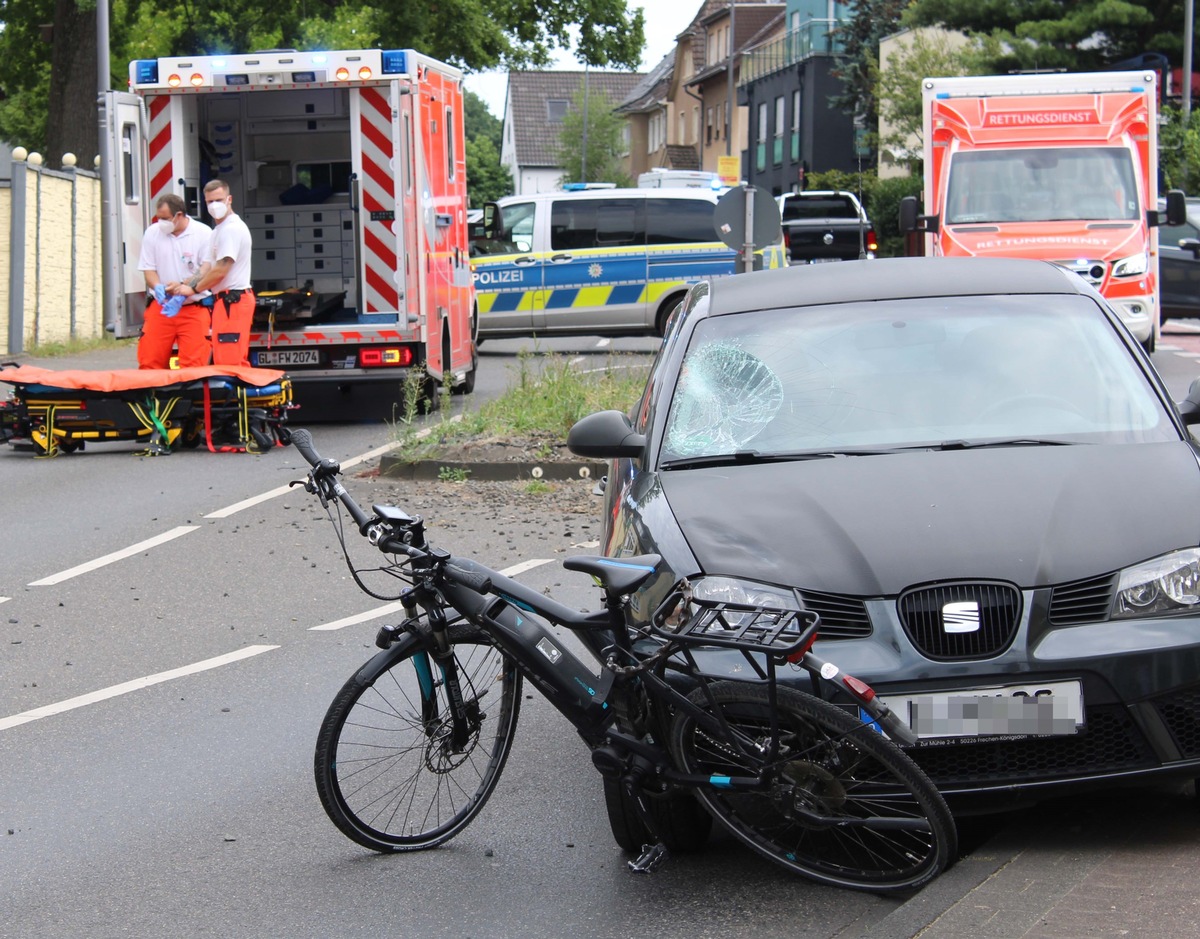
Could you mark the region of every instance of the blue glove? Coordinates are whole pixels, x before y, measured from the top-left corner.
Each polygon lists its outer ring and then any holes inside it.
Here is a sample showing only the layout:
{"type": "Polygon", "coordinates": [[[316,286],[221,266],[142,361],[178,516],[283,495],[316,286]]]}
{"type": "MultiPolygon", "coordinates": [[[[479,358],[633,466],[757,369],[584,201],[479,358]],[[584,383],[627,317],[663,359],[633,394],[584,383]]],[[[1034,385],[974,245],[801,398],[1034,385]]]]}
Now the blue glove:
{"type": "Polygon", "coordinates": [[[153,294],[156,300],[161,306],[165,306],[167,302],[167,298],[165,286],[160,283],[153,288],[153,294]]]}
{"type": "Polygon", "coordinates": [[[162,304],[162,314],[166,317],[170,318],[176,316],[184,303],[186,298],[181,295],[176,295],[171,297],[165,304],[162,304]]]}

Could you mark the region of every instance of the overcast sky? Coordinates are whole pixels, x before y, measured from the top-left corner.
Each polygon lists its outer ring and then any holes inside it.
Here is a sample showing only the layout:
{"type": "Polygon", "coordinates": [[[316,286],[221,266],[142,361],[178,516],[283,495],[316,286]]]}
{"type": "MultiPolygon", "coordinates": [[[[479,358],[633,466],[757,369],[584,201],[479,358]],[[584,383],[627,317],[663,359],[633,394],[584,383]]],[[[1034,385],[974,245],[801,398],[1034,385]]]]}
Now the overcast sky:
{"type": "MultiPolygon", "coordinates": [[[[673,48],[676,35],[687,27],[700,5],[698,1],[692,5],[679,5],[668,2],[659,2],[644,6],[646,47],[639,71],[645,72],[651,69],[673,48]]],[[[467,89],[482,97],[495,117],[503,118],[504,104],[507,89],[507,73],[502,71],[479,73],[468,76],[465,82],[467,89]]],[[[549,68],[563,70],[583,70],[580,62],[568,53],[563,52],[549,68]]],[[[631,3],[630,8],[637,9],[636,5],[631,3]]]]}

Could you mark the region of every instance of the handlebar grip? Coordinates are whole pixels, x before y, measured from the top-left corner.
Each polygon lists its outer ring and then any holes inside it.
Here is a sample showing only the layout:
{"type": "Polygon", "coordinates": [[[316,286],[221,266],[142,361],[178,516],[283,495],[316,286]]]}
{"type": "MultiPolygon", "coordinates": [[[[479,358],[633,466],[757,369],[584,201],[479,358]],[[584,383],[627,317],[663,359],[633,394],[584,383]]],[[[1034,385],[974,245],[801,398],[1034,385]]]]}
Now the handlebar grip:
{"type": "Polygon", "coordinates": [[[444,564],[444,575],[454,582],[482,594],[488,594],[492,588],[491,571],[485,567],[465,558],[453,558],[444,564]]]}
{"type": "Polygon", "coordinates": [[[311,466],[315,466],[321,462],[321,458],[313,446],[312,435],[308,430],[301,428],[290,430],[291,442],[302,456],[311,466]]]}

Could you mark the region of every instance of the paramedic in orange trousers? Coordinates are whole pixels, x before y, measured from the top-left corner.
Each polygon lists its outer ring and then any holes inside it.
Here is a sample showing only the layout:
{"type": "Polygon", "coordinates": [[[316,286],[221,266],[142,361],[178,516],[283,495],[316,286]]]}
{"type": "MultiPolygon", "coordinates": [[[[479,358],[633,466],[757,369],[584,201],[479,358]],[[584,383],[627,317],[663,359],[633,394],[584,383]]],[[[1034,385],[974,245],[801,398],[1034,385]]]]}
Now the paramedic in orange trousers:
{"type": "Polygon", "coordinates": [[[176,287],[186,295],[211,291],[214,299],[211,320],[213,365],[249,365],[248,355],[249,335],[256,302],[251,287],[251,234],[244,221],[232,212],[232,199],[228,185],[222,180],[211,180],[204,188],[207,209],[214,222],[210,267],[176,287]]]}
{"type": "Polygon", "coordinates": [[[211,347],[208,339],[209,311],[201,302],[202,296],[182,296],[177,292],[165,293],[168,284],[177,284],[199,274],[210,259],[212,232],[208,226],[187,216],[183,200],[177,195],[169,194],[157,199],[154,221],[144,235],[138,266],[144,275],[148,296],[141,337],[137,349],[139,369],[165,369],[169,367],[172,348],[178,343],[179,367],[206,366],[209,362],[211,347]],[[162,303],[156,296],[162,294],[162,303]]]}

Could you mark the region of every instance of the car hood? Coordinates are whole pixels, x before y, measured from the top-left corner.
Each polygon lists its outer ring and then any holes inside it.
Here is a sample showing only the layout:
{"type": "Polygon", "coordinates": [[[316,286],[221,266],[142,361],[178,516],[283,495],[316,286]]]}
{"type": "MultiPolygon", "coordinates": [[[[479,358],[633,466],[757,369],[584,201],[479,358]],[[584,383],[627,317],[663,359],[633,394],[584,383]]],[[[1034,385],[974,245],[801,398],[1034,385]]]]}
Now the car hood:
{"type": "Polygon", "coordinates": [[[1003,579],[1026,589],[1101,575],[1181,547],[1196,546],[1200,537],[1200,473],[1195,452],[1184,442],[1117,446],[1057,446],[958,451],[933,451],[662,472],[661,488],[703,571],[738,576],[814,590],[867,596],[894,595],[912,585],[942,578],[1003,579]]]}
{"type": "Polygon", "coordinates": [[[946,255],[1040,259],[1051,258],[1109,258],[1122,257],[1140,250],[1145,236],[1139,224],[1134,222],[1102,224],[1075,221],[1071,222],[1053,222],[956,225],[946,226],[942,236],[942,253],[946,255]]]}

